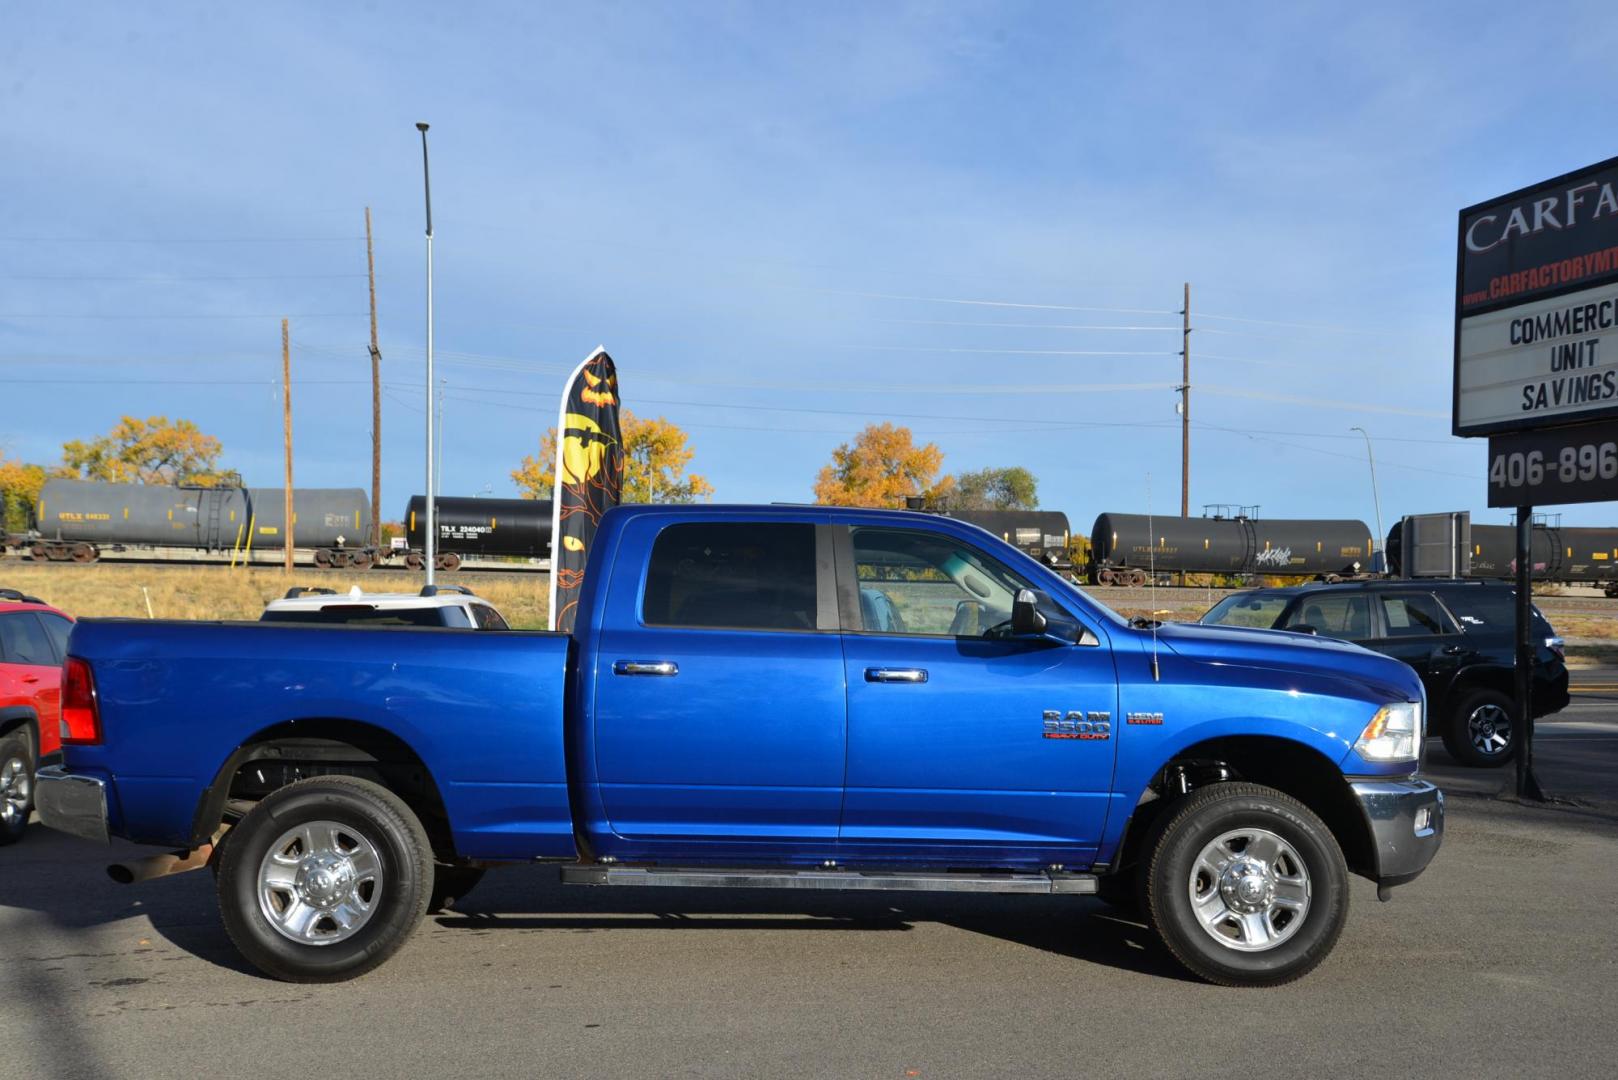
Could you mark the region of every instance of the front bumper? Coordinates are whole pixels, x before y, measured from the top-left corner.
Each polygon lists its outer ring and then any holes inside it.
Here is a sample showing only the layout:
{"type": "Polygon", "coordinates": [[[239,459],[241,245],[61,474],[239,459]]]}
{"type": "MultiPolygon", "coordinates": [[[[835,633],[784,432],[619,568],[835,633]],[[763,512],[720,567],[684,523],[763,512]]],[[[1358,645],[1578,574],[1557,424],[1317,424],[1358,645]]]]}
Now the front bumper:
{"type": "Polygon", "coordinates": [[[1365,780],[1352,782],[1351,787],[1365,817],[1373,840],[1375,878],[1382,889],[1410,881],[1425,869],[1440,847],[1444,826],[1444,797],[1441,790],[1426,780],[1415,779],[1406,781],[1365,780]]]}
{"type": "Polygon", "coordinates": [[[90,840],[106,843],[110,840],[105,782],[98,778],[68,773],[61,765],[40,768],[35,777],[34,795],[35,807],[43,824],[48,827],[90,840]]]}

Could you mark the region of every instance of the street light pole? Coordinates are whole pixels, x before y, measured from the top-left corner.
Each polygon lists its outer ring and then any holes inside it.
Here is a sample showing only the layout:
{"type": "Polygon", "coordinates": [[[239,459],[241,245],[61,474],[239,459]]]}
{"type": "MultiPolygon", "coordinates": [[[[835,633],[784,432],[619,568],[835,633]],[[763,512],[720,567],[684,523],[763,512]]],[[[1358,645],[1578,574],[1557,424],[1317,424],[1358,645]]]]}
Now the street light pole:
{"type": "Polygon", "coordinates": [[[436,543],[434,466],[433,333],[433,240],[427,134],[429,124],[419,121],[416,126],[422,138],[424,188],[426,215],[426,368],[425,378],[427,414],[426,423],[424,552],[425,584],[431,586],[435,583],[436,543]]]}
{"type": "MultiPolygon", "coordinates": [[[[1371,442],[1368,434],[1363,427],[1355,426],[1349,430],[1361,433],[1365,440],[1372,488],[1377,534],[1374,542],[1380,545],[1385,543],[1385,535],[1382,530],[1382,520],[1380,514],[1380,506],[1375,474],[1374,461],[1371,442]]],[[[1382,563],[1386,566],[1386,554],[1384,550],[1382,563]]]]}

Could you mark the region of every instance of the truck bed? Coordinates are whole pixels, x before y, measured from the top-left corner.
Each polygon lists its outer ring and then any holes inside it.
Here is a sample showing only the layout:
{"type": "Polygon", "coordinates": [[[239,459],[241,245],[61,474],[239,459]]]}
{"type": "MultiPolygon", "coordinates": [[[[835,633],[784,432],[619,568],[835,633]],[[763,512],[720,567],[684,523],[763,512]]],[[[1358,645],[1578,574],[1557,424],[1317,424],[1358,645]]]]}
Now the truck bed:
{"type": "Polygon", "coordinates": [[[243,747],[271,732],[295,736],[300,721],[336,719],[371,727],[401,740],[419,760],[430,761],[458,852],[466,858],[490,859],[574,854],[564,753],[563,712],[570,641],[567,635],[541,632],[482,633],[416,628],[365,629],[278,624],[84,620],[77,625],[72,651],[92,663],[102,706],[103,743],[73,748],[75,768],[115,778],[109,821],[116,832],[138,842],[182,846],[197,838],[176,833],[176,822],[192,822],[200,801],[243,747]]]}

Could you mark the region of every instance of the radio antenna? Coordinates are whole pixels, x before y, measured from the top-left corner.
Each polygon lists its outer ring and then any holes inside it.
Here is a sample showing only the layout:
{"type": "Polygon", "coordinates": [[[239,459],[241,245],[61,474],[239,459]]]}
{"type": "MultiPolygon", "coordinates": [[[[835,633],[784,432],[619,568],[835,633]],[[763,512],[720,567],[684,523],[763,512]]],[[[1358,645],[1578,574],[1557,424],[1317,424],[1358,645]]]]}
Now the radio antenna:
{"type": "Polygon", "coordinates": [[[1155,567],[1155,555],[1156,541],[1151,499],[1151,473],[1146,475],[1146,490],[1148,525],[1149,587],[1149,602],[1151,607],[1148,616],[1152,637],[1151,667],[1154,681],[1160,681],[1160,672],[1158,656],[1158,622],[1155,595],[1156,580],[1155,567]]]}

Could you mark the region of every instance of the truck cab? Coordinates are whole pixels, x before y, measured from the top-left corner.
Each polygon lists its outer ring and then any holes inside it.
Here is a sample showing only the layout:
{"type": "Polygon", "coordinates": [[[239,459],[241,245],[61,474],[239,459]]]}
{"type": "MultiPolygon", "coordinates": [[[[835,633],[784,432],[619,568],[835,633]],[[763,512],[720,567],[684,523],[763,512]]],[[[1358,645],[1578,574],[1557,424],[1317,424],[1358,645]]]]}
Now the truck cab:
{"type": "Polygon", "coordinates": [[[436,630],[323,629],[277,624],[80,623],[72,641],[65,715],[76,724],[61,767],[41,776],[38,799],[47,825],[195,850],[217,838],[222,910],[233,939],[259,968],[288,979],[321,980],[359,975],[399,947],[445,881],[462,890],[493,862],[552,860],[570,884],[1087,893],[1142,903],[1170,949],[1198,975],[1228,985],[1271,985],[1302,976],[1329,953],[1346,916],[1348,872],[1364,874],[1386,890],[1419,874],[1438,847],[1443,796],[1419,775],[1424,703],[1421,683],[1406,666],[1341,641],[1266,631],[1126,622],[1014,546],[967,523],[925,514],[816,507],[627,506],[608,511],[593,542],[573,633],[454,634],[436,630]],[[186,686],[184,704],[152,687],[186,686]]]}

